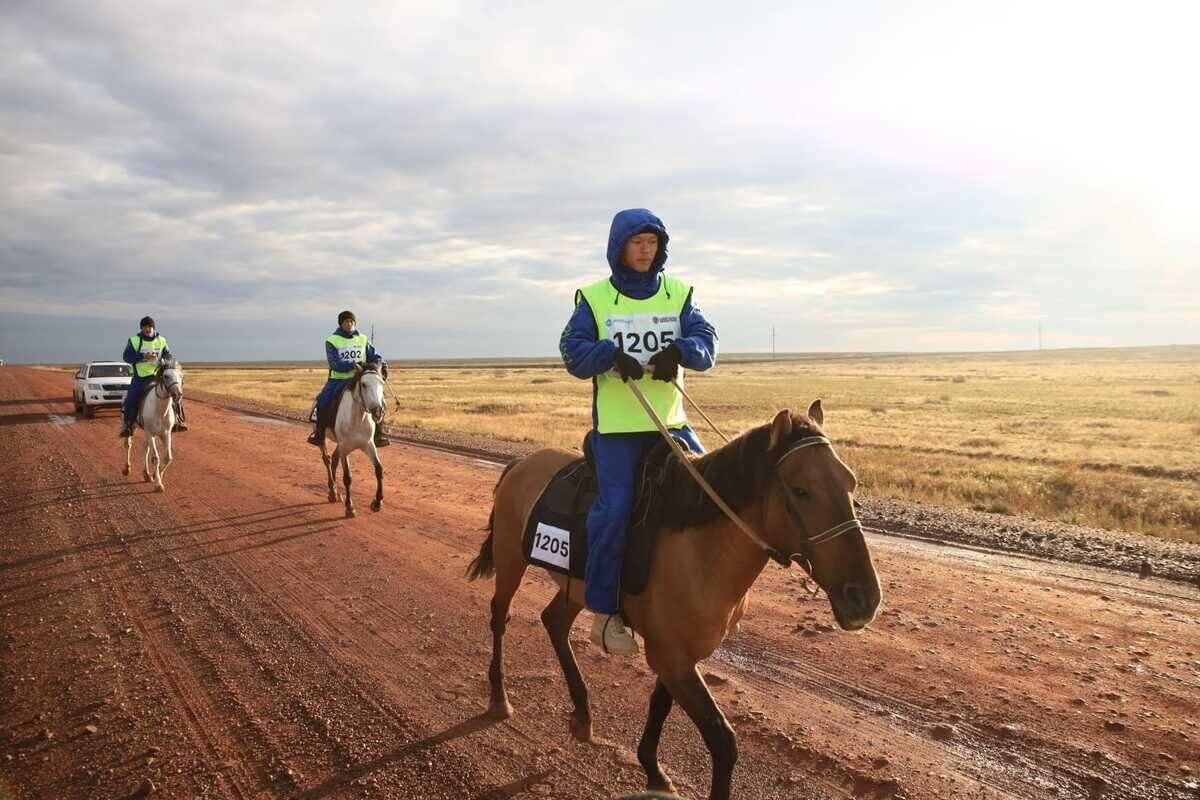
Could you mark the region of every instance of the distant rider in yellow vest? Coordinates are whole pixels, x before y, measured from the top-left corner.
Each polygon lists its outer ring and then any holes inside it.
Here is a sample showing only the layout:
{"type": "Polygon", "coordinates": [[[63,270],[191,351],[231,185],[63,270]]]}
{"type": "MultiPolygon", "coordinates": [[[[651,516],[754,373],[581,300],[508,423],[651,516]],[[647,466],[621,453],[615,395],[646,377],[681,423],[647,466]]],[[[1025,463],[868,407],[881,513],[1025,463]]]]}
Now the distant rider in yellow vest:
{"type": "MultiPolygon", "coordinates": [[[[338,315],[338,327],[325,341],[326,356],[329,367],[328,380],[316,398],[316,422],[314,430],[307,440],[310,444],[320,446],[325,436],[324,411],[334,399],[339,390],[349,378],[353,377],[356,364],[383,362],[383,360],[366,336],[357,331],[355,315],[346,309],[338,315]]],[[[387,447],[391,442],[383,432],[382,425],[376,425],[374,442],[377,448],[387,447]]],[[[384,374],[386,380],[386,365],[383,366],[384,374]]]]}
{"type": "MultiPolygon", "coordinates": [[[[154,374],[161,360],[172,358],[165,338],[157,332],[154,318],[147,316],[140,319],[140,332],[126,341],[122,359],[133,367],[133,375],[122,406],[123,426],[118,436],[125,438],[132,436],[133,428],[137,420],[144,385],[154,374]]],[[[172,432],[188,431],[184,419],[182,400],[174,400],[176,422],[172,432]]]]}
{"type": "Polygon", "coordinates": [[[570,374],[593,381],[593,432],[591,436],[599,494],[587,518],[588,544],[585,601],[594,614],[591,640],[613,653],[637,653],[637,644],[619,616],[619,579],[624,555],[626,532],[634,498],[634,469],[647,449],[660,439],[657,429],[625,382],[634,380],[671,433],[695,453],[704,450],[687,421],[680,392],[670,382],[683,379],[679,366],[703,372],[715,364],[718,342],[716,332],[693,302],[692,287],[663,273],[669,237],[661,220],[645,208],[617,212],[611,225],[607,253],[611,275],[576,291],[576,309],[560,339],[560,352],[570,374]]]}

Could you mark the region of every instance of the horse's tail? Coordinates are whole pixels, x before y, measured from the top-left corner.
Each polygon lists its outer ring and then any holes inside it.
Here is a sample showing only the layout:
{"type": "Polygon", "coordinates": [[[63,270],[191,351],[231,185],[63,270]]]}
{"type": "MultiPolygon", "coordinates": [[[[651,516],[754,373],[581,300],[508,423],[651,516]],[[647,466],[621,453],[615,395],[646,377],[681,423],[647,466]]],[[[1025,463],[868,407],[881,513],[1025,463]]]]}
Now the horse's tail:
{"type": "MultiPolygon", "coordinates": [[[[494,541],[495,513],[495,504],[494,504],[485,530],[489,533],[481,546],[479,554],[468,566],[466,576],[468,581],[473,581],[482,577],[492,577],[495,572],[495,567],[493,547],[494,541]]],[[[499,478],[494,489],[494,495],[507,474],[519,462],[515,460],[506,465],[499,478]]]]}

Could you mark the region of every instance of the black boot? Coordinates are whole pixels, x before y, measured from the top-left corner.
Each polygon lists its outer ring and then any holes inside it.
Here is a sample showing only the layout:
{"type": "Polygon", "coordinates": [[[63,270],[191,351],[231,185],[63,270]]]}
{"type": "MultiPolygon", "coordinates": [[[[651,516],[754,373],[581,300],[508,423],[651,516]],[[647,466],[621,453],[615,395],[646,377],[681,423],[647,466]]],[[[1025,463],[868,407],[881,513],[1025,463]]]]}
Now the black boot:
{"type": "Polygon", "coordinates": [[[374,443],[377,449],[389,446],[390,444],[390,440],[384,432],[381,425],[377,425],[375,429],[374,438],[374,443]]]}
{"type": "Polygon", "coordinates": [[[307,443],[320,447],[323,443],[325,438],[325,432],[323,427],[318,424],[308,438],[307,443]]]}
{"type": "Polygon", "coordinates": [[[131,438],[133,434],[133,425],[127,423],[123,423],[122,427],[119,433],[119,438],[131,438]]]}

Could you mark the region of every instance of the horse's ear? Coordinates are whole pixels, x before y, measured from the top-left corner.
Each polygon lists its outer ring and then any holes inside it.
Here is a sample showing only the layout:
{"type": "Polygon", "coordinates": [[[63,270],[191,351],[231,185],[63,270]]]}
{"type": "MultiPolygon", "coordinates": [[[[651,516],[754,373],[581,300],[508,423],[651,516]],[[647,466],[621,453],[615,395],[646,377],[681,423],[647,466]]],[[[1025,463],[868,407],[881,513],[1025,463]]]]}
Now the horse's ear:
{"type": "Polygon", "coordinates": [[[809,417],[819,425],[823,426],[824,422],[823,411],[820,398],[818,398],[812,402],[807,412],[809,417]]]}
{"type": "Polygon", "coordinates": [[[769,442],[769,450],[774,450],[783,443],[792,430],[792,415],[790,409],[783,409],[776,414],[771,424],[771,430],[769,442]]]}

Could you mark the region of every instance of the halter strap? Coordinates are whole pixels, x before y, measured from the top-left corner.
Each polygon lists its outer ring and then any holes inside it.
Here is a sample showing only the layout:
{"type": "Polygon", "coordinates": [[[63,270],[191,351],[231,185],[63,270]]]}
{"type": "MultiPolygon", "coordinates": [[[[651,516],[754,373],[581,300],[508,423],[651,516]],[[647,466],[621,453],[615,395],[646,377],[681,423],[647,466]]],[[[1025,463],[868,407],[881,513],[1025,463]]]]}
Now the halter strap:
{"type": "MultiPolygon", "coordinates": [[[[790,510],[805,531],[805,548],[810,550],[814,546],[831,541],[851,531],[857,530],[861,532],[862,528],[861,521],[855,517],[837,524],[815,535],[808,535],[798,508],[798,499],[790,486],[780,479],[779,483],[784,490],[790,510]]],[[[832,443],[827,437],[820,435],[811,435],[803,438],[792,444],[775,462],[776,470],[788,456],[799,450],[814,446],[825,445],[832,447],[832,443]]],[[[803,553],[794,553],[792,557],[799,555],[807,560],[807,555],[803,553]]]]}

